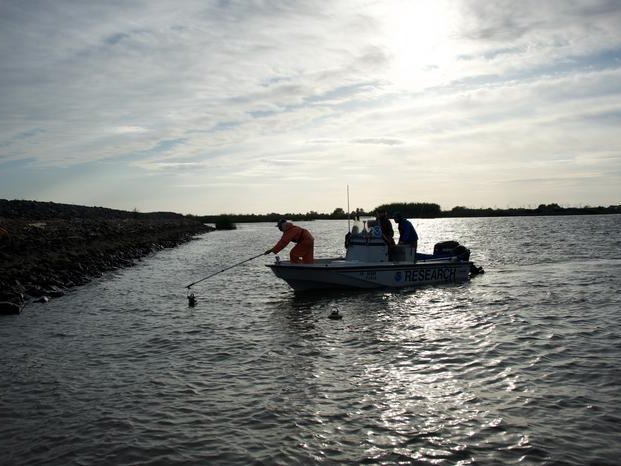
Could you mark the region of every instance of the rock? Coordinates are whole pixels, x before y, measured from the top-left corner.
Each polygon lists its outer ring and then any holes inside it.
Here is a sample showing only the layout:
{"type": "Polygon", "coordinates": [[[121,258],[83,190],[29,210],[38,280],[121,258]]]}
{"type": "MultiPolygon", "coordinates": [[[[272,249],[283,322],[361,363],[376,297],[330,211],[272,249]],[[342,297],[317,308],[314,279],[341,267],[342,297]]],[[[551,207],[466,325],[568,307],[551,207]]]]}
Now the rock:
{"type": "MultiPolygon", "coordinates": [[[[88,207],[30,201],[9,201],[0,199],[0,220],[8,232],[0,243],[0,301],[12,303],[20,293],[26,293],[33,298],[62,296],[68,288],[85,284],[93,278],[120,267],[131,267],[138,260],[165,247],[173,247],[190,240],[197,235],[214,229],[195,218],[167,212],[142,214],[95,207],[88,207]]],[[[6,312],[15,312],[15,305],[6,304],[6,312]]],[[[18,304],[18,313],[23,306],[18,304]]]]}
{"type": "Polygon", "coordinates": [[[46,295],[53,298],[60,297],[65,295],[65,291],[63,289],[56,286],[54,286],[46,290],[46,295]]]}
{"type": "Polygon", "coordinates": [[[23,304],[16,303],[11,301],[0,301],[0,314],[3,315],[19,314],[20,313],[23,306],[23,304]]]}

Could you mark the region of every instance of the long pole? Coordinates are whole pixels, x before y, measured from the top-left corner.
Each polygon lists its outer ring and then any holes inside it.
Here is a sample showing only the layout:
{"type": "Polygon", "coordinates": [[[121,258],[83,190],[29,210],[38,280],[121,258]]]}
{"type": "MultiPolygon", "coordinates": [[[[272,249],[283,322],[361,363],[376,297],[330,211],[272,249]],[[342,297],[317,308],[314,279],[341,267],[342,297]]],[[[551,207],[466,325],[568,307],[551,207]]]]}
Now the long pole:
{"type": "Polygon", "coordinates": [[[350,212],[349,193],[349,185],[347,185],[347,202],[348,220],[348,230],[351,234],[350,219],[350,212]]]}
{"type": "Polygon", "coordinates": [[[243,264],[264,255],[264,253],[262,253],[244,260],[240,262],[225,268],[217,272],[211,274],[186,286],[189,290],[192,286],[205,280],[216,275],[232,268],[243,264]]]}

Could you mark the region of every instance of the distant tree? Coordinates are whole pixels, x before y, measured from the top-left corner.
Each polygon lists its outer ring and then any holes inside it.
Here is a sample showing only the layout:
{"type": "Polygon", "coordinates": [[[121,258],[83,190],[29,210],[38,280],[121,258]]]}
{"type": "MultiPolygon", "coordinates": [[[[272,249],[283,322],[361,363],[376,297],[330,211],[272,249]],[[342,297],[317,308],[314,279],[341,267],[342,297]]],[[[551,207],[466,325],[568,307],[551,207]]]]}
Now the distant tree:
{"type": "Polygon", "coordinates": [[[562,212],[564,209],[561,207],[556,203],[552,203],[547,205],[543,204],[539,205],[536,210],[540,213],[546,214],[550,214],[562,212]]]}
{"type": "Polygon", "coordinates": [[[380,205],[373,210],[375,211],[387,211],[391,215],[397,212],[401,213],[404,217],[415,218],[429,218],[440,217],[442,212],[440,206],[434,203],[392,203],[380,205]]]}
{"type": "Polygon", "coordinates": [[[347,215],[346,214],[342,208],[338,207],[332,212],[331,217],[334,218],[343,218],[347,215]]]}
{"type": "Polygon", "coordinates": [[[233,221],[230,215],[222,214],[217,217],[215,222],[215,226],[217,230],[234,230],[236,229],[236,225],[233,221]]]}

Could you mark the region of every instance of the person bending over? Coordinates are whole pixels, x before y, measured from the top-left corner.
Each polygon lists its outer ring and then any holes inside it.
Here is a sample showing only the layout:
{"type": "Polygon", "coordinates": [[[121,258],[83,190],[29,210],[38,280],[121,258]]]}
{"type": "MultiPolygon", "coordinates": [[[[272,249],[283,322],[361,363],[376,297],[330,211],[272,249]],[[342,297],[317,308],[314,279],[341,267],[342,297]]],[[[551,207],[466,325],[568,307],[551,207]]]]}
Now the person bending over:
{"type": "Polygon", "coordinates": [[[286,247],[291,241],[297,244],[290,250],[290,259],[291,263],[313,263],[314,257],[314,238],[308,230],[292,224],[284,219],[280,219],[276,225],[283,233],[281,239],[271,248],[264,253],[265,255],[272,253],[276,254],[286,247]]]}

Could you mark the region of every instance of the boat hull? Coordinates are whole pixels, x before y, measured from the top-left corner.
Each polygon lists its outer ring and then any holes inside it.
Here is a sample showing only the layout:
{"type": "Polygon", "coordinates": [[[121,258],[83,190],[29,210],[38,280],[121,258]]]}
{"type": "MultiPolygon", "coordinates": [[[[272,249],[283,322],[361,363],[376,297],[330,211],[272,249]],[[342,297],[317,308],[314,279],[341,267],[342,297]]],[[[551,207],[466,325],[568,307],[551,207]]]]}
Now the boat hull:
{"type": "Polygon", "coordinates": [[[296,291],[336,288],[353,288],[362,289],[385,288],[402,288],[441,284],[461,283],[468,280],[472,263],[468,261],[440,260],[419,261],[414,263],[387,262],[383,263],[355,263],[343,260],[321,260],[311,264],[293,264],[289,262],[282,262],[268,265],[274,274],[285,281],[296,291]]]}

